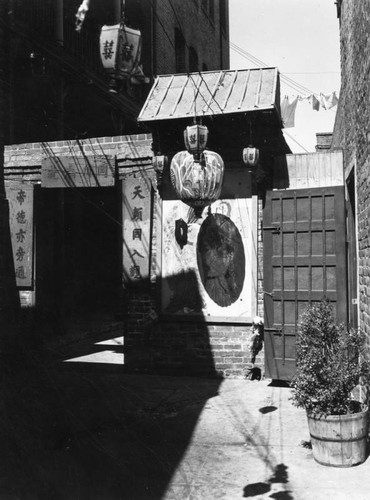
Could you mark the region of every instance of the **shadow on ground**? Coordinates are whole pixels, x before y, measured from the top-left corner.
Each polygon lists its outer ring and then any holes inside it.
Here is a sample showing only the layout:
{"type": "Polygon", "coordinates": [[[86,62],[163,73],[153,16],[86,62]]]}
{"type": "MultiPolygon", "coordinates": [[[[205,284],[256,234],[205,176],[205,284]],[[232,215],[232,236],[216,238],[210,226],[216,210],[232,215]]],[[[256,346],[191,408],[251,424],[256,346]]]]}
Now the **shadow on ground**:
{"type": "Polygon", "coordinates": [[[288,483],[288,467],[283,464],[278,464],[275,468],[274,473],[267,482],[260,482],[247,485],[244,489],[243,497],[246,498],[260,497],[269,493],[268,498],[272,498],[280,500],[293,500],[293,496],[292,496],[290,491],[286,490],[285,488],[288,483]],[[276,486],[278,489],[275,491],[276,486]]]}
{"type": "Polygon", "coordinates": [[[160,499],[164,494],[171,478],[188,445],[199,416],[207,400],[216,395],[220,381],[213,379],[180,378],[125,374],[122,366],[93,363],[53,361],[30,352],[26,359],[8,361],[3,369],[0,420],[1,453],[0,474],[0,499],[5,500],[59,500],[82,499],[90,500],[147,499],[160,499]]]}

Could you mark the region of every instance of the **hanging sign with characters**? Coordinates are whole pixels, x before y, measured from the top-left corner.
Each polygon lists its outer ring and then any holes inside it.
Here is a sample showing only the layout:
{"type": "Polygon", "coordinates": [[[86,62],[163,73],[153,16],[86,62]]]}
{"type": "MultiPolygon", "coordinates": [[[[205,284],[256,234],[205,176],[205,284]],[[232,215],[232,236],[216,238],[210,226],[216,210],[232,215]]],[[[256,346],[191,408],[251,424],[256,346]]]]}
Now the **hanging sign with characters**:
{"type": "Polygon", "coordinates": [[[9,217],[14,266],[16,279],[16,283],[18,287],[33,287],[33,185],[26,184],[6,185],[6,194],[9,204],[9,217]]]}
{"type": "Polygon", "coordinates": [[[108,187],[114,185],[114,157],[106,155],[84,156],[53,156],[42,159],[41,182],[42,188],[86,187],[108,187]]]}
{"type": "Polygon", "coordinates": [[[140,173],[128,175],[125,177],[122,184],[123,188],[122,204],[123,236],[123,279],[125,283],[140,284],[149,279],[150,232],[151,208],[151,181],[140,173]]]}

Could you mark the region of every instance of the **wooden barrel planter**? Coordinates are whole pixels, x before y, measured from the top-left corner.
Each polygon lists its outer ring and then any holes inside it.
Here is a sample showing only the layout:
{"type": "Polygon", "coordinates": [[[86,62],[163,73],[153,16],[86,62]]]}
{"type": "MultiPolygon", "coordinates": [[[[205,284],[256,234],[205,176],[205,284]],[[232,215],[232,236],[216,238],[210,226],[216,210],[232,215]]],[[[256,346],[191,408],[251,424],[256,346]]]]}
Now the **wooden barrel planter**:
{"type": "Polygon", "coordinates": [[[332,415],[325,417],[317,417],[307,416],[314,460],[323,465],[338,467],[349,467],[363,463],[367,457],[368,417],[368,407],[364,411],[356,413],[336,416],[332,415]]]}

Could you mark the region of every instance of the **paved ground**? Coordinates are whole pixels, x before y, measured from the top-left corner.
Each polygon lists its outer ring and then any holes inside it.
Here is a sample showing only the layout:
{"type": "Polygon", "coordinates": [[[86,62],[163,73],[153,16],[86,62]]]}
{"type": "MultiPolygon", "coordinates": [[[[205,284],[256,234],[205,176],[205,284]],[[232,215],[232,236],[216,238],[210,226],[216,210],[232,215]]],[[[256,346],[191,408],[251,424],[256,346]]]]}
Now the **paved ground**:
{"type": "Polygon", "coordinates": [[[314,462],[310,448],[305,413],[290,405],[290,388],[273,386],[270,381],[224,380],[132,374],[124,373],[121,338],[93,342],[87,340],[46,357],[29,353],[28,361],[16,358],[6,365],[2,379],[2,397],[0,403],[0,500],[166,500],[263,499],[328,500],[335,499],[368,500],[370,496],[370,457],[363,465],[346,469],[324,467],[314,462]]]}

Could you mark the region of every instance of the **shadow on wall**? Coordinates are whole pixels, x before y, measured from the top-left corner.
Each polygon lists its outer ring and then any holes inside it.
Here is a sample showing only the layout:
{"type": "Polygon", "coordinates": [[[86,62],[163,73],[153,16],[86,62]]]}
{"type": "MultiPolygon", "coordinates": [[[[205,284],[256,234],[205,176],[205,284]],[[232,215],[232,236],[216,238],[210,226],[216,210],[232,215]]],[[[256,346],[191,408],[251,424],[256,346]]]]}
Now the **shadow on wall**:
{"type": "Polygon", "coordinates": [[[15,268],[11,240],[9,217],[9,205],[7,201],[0,196],[0,322],[2,333],[2,344],[8,340],[11,340],[17,321],[20,308],[19,296],[16,285],[15,268]]]}
{"type": "Polygon", "coordinates": [[[162,286],[166,285],[171,292],[171,299],[165,312],[167,317],[163,318],[158,314],[159,304],[158,289],[147,295],[146,304],[143,295],[131,294],[127,299],[127,322],[125,330],[125,365],[128,370],[138,370],[159,374],[194,375],[213,377],[217,376],[209,336],[209,326],[204,319],[201,311],[203,305],[196,277],[194,271],[187,271],[163,280],[162,286]],[[188,315],[189,311],[197,314],[190,323],[188,315]],[[138,314],[145,307],[146,315],[138,314]]]}

